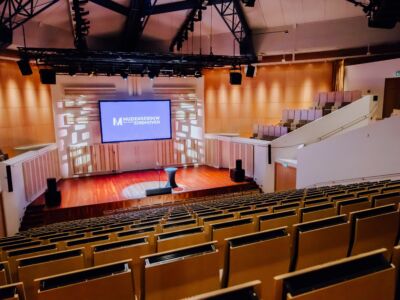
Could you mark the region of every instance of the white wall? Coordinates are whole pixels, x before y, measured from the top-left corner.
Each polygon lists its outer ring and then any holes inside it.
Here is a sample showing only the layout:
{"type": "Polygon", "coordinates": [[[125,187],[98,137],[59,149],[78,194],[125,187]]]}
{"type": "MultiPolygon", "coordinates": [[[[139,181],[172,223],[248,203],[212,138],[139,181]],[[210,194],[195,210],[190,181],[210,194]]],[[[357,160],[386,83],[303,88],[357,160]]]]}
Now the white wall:
{"type": "Polygon", "coordinates": [[[320,141],[335,135],[342,134],[347,131],[367,125],[370,120],[369,116],[371,111],[376,107],[376,103],[372,101],[372,96],[366,96],[361,99],[353,103],[331,113],[281,137],[276,139],[271,142],[272,152],[272,164],[265,164],[265,175],[263,179],[263,192],[274,192],[274,174],[275,176],[274,162],[280,159],[297,159],[297,154],[301,145],[306,145],[305,148],[312,144],[320,141]]]}
{"type": "Polygon", "coordinates": [[[379,97],[379,109],[377,113],[380,116],[382,116],[383,101],[384,96],[385,78],[390,78],[395,77],[395,72],[400,70],[400,59],[394,59],[390,60],[376,62],[356,65],[348,66],[345,69],[345,81],[344,86],[345,90],[361,90],[363,94],[368,94],[368,93],[376,95],[379,97]]]}
{"type": "Polygon", "coordinates": [[[335,181],[352,180],[359,181],[363,178],[382,176],[396,177],[400,176],[400,157],[399,153],[400,145],[400,117],[392,117],[380,121],[376,121],[362,128],[356,129],[309,146],[298,151],[297,157],[298,161],[297,170],[297,188],[301,188],[313,185],[325,184],[329,184],[335,181]]]}

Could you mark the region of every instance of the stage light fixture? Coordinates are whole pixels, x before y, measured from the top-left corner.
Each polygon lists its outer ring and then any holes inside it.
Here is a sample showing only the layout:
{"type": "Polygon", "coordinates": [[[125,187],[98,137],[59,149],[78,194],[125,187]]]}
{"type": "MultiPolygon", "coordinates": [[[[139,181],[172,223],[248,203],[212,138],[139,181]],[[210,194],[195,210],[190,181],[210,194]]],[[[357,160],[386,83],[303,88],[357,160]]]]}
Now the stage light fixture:
{"type": "Polygon", "coordinates": [[[29,60],[22,58],[24,59],[19,60],[17,63],[21,73],[24,76],[30,75],[32,74],[32,70],[30,65],[29,60]]]}
{"type": "Polygon", "coordinates": [[[233,66],[230,71],[230,84],[233,85],[241,85],[242,81],[242,76],[241,72],[240,67],[237,67],[233,66]]]}
{"type": "Polygon", "coordinates": [[[253,78],[255,74],[256,68],[256,67],[250,64],[248,65],[247,66],[246,73],[246,77],[253,78]]]}
{"type": "Polygon", "coordinates": [[[54,70],[50,69],[41,69],[39,70],[40,80],[42,84],[56,84],[56,74],[54,70]]]}

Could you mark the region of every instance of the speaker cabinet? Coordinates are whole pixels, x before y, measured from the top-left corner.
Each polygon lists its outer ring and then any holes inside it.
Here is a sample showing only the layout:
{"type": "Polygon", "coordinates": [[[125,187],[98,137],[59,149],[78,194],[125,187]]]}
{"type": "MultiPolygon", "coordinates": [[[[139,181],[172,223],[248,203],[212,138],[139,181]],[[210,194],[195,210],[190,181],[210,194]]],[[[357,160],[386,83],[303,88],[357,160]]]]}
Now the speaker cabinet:
{"type": "Polygon", "coordinates": [[[54,70],[48,69],[40,69],[39,72],[40,76],[40,80],[42,84],[56,84],[56,74],[54,70]]]}
{"type": "Polygon", "coordinates": [[[45,193],[45,203],[47,207],[52,207],[59,206],[61,203],[61,192],[57,190],[57,183],[56,178],[48,178],[47,181],[47,189],[45,193]]]}
{"type": "Polygon", "coordinates": [[[242,81],[242,75],[239,71],[235,72],[232,72],[231,70],[230,75],[230,84],[233,85],[241,85],[242,81]]]}
{"type": "Polygon", "coordinates": [[[255,74],[255,66],[251,65],[248,65],[247,68],[246,73],[246,77],[253,78],[255,74]]]}
{"type": "Polygon", "coordinates": [[[238,159],[237,161],[236,159],[236,168],[230,170],[230,177],[232,181],[237,182],[243,182],[245,179],[245,171],[246,170],[242,169],[242,160],[238,159]]]}

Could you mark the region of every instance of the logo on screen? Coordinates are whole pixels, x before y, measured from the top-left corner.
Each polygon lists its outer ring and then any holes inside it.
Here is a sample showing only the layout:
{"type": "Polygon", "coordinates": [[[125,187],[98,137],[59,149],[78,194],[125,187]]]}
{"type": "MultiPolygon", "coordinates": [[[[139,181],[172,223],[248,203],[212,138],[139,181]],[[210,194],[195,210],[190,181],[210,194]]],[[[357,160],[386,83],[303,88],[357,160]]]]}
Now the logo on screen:
{"type": "Polygon", "coordinates": [[[123,124],[123,118],[121,117],[117,118],[113,117],[113,126],[122,126],[123,124]]]}

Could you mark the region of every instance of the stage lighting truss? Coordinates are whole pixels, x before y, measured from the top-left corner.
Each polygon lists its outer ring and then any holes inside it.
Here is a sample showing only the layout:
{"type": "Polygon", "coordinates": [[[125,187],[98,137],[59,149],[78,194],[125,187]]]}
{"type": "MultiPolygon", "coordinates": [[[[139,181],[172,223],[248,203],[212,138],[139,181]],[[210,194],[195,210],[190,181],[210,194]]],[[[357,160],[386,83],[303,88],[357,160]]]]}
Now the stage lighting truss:
{"type": "Polygon", "coordinates": [[[172,53],[163,54],[151,53],[95,51],[80,51],[76,49],[53,49],[31,48],[19,48],[19,52],[22,57],[35,61],[39,68],[48,68],[53,70],[58,74],[72,75],[71,76],[93,74],[100,76],[125,75],[132,75],[147,76],[152,78],[160,76],[165,77],[201,77],[203,69],[230,66],[237,66],[250,64],[256,62],[254,56],[233,56],[211,55],[180,55],[172,53]]]}

